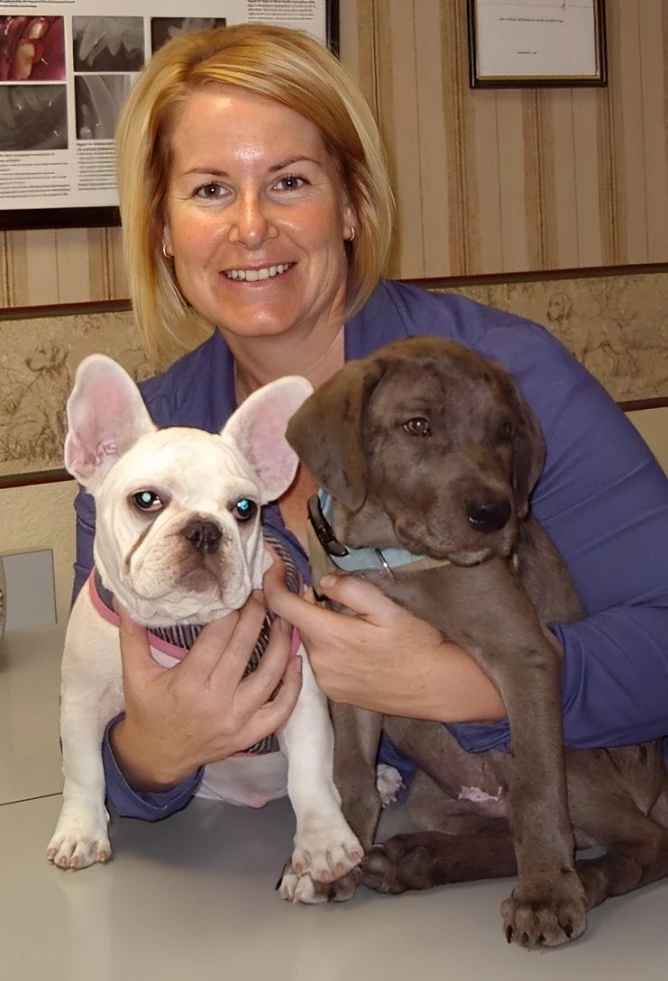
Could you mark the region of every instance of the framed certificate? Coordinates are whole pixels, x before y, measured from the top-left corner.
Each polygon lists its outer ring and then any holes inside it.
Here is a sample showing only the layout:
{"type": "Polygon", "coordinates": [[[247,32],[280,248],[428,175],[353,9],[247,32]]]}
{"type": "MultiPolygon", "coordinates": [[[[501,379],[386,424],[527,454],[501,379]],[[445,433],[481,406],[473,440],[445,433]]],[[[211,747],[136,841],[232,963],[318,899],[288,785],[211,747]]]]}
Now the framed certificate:
{"type": "Polygon", "coordinates": [[[493,0],[468,0],[468,16],[471,87],[570,86],[607,84],[606,36],[605,27],[605,0],[493,0]]]}
{"type": "Polygon", "coordinates": [[[338,0],[219,0],[37,0],[0,3],[0,230],[14,229],[109,226],[119,224],[113,137],[121,107],[136,75],[157,49],[177,33],[198,28],[259,21],[305,29],[338,53],[338,0]]]}

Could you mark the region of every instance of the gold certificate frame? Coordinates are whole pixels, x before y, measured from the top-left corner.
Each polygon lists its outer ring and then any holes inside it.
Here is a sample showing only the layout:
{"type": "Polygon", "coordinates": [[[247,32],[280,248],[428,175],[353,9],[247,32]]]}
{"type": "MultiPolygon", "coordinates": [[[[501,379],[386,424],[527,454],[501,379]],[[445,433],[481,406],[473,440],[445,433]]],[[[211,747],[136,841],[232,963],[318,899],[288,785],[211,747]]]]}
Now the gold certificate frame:
{"type": "Polygon", "coordinates": [[[470,81],[471,88],[498,87],[602,86],[607,84],[607,69],[605,17],[605,0],[486,0],[467,0],[469,45],[470,81]]]}

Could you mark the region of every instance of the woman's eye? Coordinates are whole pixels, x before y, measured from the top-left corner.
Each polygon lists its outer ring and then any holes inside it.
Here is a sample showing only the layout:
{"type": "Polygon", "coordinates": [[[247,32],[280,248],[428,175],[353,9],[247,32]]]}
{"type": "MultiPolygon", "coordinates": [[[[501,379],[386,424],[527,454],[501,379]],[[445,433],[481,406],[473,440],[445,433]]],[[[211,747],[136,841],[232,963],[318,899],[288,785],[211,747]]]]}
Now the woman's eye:
{"type": "Polygon", "coordinates": [[[145,513],[154,513],[162,510],[164,506],[164,502],[157,493],[151,490],[143,490],[132,495],[132,501],[137,509],[145,513]]]}
{"type": "Polygon", "coordinates": [[[195,194],[197,197],[214,200],[223,196],[225,189],[219,183],[212,182],[196,189],[195,194]]]}
{"type": "Polygon", "coordinates": [[[428,419],[421,417],[417,417],[407,421],[403,425],[403,429],[411,435],[420,436],[431,436],[431,427],[428,419]]]}
{"type": "Polygon", "coordinates": [[[295,175],[287,175],[279,180],[275,185],[276,189],[280,190],[291,191],[298,190],[307,183],[303,178],[295,175]]]}
{"type": "Polygon", "coordinates": [[[243,522],[247,521],[254,517],[257,512],[257,505],[251,500],[243,498],[237,501],[232,508],[232,512],[234,516],[238,521],[243,522]]]}

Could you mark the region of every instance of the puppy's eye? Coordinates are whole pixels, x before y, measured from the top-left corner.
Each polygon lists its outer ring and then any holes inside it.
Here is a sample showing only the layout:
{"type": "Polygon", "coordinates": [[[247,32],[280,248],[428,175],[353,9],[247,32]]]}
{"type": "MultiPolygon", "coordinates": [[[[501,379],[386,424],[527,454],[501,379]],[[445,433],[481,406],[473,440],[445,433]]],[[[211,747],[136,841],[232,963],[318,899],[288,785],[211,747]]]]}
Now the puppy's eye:
{"type": "Polygon", "coordinates": [[[163,509],[164,503],[157,493],[151,490],[143,490],[132,495],[132,501],[136,508],[145,513],[154,513],[163,509]]]}
{"type": "Polygon", "coordinates": [[[421,417],[417,417],[407,421],[403,425],[403,429],[411,435],[420,436],[431,436],[431,427],[428,419],[421,417]]]}
{"type": "Polygon", "coordinates": [[[510,420],[506,419],[499,424],[497,434],[497,438],[501,441],[507,441],[513,438],[515,430],[513,424],[510,420]]]}
{"type": "Polygon", "coordinates": [[[243,498],[234,503],[232,510],[234,516],[238,521],[243,522],[247,521],[253,518],[257,512],[257,507],[256,503],[246,498],[243,498]]]}

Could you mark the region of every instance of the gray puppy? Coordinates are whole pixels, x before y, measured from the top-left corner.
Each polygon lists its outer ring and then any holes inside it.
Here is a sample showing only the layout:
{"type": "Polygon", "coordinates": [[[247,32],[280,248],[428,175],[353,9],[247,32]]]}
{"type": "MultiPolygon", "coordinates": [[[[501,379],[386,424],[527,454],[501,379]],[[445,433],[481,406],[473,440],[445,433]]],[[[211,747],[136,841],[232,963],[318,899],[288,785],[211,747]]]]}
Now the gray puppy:
{"type": "MultiPolygon", "coordinates": [[[[587,908],[668,874],[668,832],[651,818],[666,819],[668,796],[659,743],[606,751],[564,751],[560,691],[560,651],[546,624],[552,621],[570,622],[582,616],[579,601],[559,554],[529,510],[530,494],[543,466],[544,444],[536,419],[507,371],[454,342],[422,336],[394,342],[362,360],[350,363],[306,401],[290,420],[286,437],[323,489],[311,506],[311,553],[315,582],[326,572],[359,573],[471,654],[498,687],[510,721],[513,753],[466,754],[442,725],[381,716],[340,705],[331,705],[335,734],[335,780],[342,795],[344,813],[367,852],[362,881],[384,892],[395,892],[461,880],[518,874],[518,883],[501,909],[507,939],[529,948],[564,943],[585,931],[587,908]],[[432,830],[394,838],[372,849],[381,805],[375,782],[375,765],[382,726],[396,745],[423,768],[414,793],[428,805],[425,822],[432,830]],[[606,856],[586,863],[575,863],[574,845],[605,844],[606,856]]],[[[361,874],[353,869],[326,893],[342,900],[352,894],[361,874]]]]}

